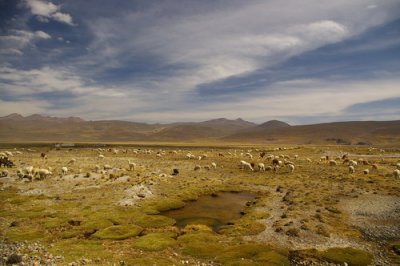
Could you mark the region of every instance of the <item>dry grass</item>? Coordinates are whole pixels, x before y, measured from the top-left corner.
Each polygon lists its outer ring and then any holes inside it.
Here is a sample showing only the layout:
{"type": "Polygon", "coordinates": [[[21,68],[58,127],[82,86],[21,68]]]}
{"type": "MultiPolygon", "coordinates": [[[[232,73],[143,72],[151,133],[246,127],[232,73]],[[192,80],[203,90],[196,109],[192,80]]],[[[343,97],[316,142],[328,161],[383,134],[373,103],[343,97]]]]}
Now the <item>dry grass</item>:
{"type": "MultiPolygon", "coordinates": [[[[392,245],[400,240],[399,232],[395,230],[391,238],[373,231],[375,239],[367,238],[371,213],[367,212],[360,225],[346,206],[351,200],[366,197],[400,201],[400,183],[391,174],[400,157],[388,157],[388,153],[399,155],[400,151],[394,148],[389,152],[353,146],[290,146],[256,146],[242,145],[234,147],[230,145],[218,146],[209,144],[169,146],[161,143],[151,146],[125,146],[115,143],[111,148],[117,148],[119,152],[102,151],[104,159],[98,157],[99,152],[93,148],[51,149],[49,145],[29,147],[35,151],[23,150],[18,146],[23,153],[11,158],[18,167],[9,169],[11,178],[0,178],[0,237],[8,241],[30,241],[39,240],[50,247],[54,255],[63,254],[66,263],[79,259],[86,250],[91,258],[100,258],[105,264],[122,260],[140,265],[152,261],[162,264],[181,264],[182,259],[193,263],[211,260],[228,265],[237,263],[243,257],[242,264],[255,265],[265,263],[287,264],[289,260],[340,261],[330,254],[333,249],[351,247],[359,252],[355,261],[364,261],[375,256],[385,245],[384,263],[397,262],[399,255],[393,254],[392,245]],[[162,211],[182,207],[188,200],[195,200],[202,195],[214,193],[220,191],[247,191],[258,195],[254,202],[243,208],[244,214],[241,218],[225,226],[217,233],[204,230],[175,228],[173,219],[160,215],[162,211]],[[243,160],[270,165],[270,160],[258,157],[261,151],[292,161],[296,167],[294,173],[290,173],[286,167],[281,167],[278,171],[254,172],[239,169],[239,161],[243,160]],[[30,165],[40,168],[52,168],[53,175],[47,179],[30,182],[24,182],[16,178],[16,170],[30,165]],[[350,154],[350,158],[357,160],[361,157],[368,161],[368,165],[358,165],[354,174],[348,173],[348,166],[337,160],[337,166],[329,166],[328,161],[320,161],[321,156],[329,155],[333,160],[345,153],[350,154]],[[94,171],[96,165],[111,165],[114,178],[110,179],[110,172],[102,174],[94,171]],[[190,152],[197,157],[205,153],[208,158],[201,160],[188,160],[185,155],[190,152]],[[139,235],[130,233],[129,228],[139,228],[145,230],[139,235]],[[112,239],[97,239],[103,232],[110,233],[112,239]],[[70,170],[66,176],[61,177],[61,169],[65,165],[70,170]],[[127,160],[134,161],[137,166],[130,172],[127,160]],[[235,247],[246,247],[246,254],[237,253],[235,247]],[[218,165],[216,169],[205,170],[212,161],[218,165]],[[252,160],[241,155],[247,152],[254,154],[252,160]],[[113,228],[124,229],[115,238],[113,228]],[[296,251],[316,248],[318,253],[296,251]],[[197,163],[204,167],[198,171],[193,170],[197,163]],[[40,157],[41,151],[47,153],[47,160],[40,157]],[[180,170],[178,175],[172,175],[174,167],[180,170]],[[370,174],[364,175],[362,171],[370,168],[370,174]],[[372,169],[372,163],[378,164],[378,170],[372,169]],[[67,164],[73,158],[77,159],[75,163],[67,164]],[[161,157],[155,155],[160,151],[161,157]]],[[[393,224],[400,221],[399,217],[385,217],[386,213],[378,213],[372,218],[393,224]]],[[[345,258],[355,252],[343,252],[345,258]]],[[[393,211],[397,205],[387,211],[393,211]]]]}

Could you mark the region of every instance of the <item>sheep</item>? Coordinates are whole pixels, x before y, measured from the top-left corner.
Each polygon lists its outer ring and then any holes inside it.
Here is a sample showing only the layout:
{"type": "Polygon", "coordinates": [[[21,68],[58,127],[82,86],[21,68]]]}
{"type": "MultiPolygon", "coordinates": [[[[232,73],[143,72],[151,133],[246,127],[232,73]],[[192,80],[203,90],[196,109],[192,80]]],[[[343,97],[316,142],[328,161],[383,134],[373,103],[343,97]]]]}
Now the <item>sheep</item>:
{"type": "Polygon", "coordinates": [[[338,163],[334,160],[330,160],[329,163],[330,166],[336,166],[337,164],[338,163]]]}
{"type": "Polygon", "coordinates": [[[369,169],[364,169],[363,172],[365,175],[369,174],[369,169]]]}
{"type": "Polygon", "coordinates": [[[296,153],[294,156],[295,161],[296,160],[298,159],[298,155],[296,153]]]}
{"type": "Polygon", "coordinates": [[[5,154],[8,156],[12,157],[13,155],[13,153],[9,151],[5,151],[5,154]]]}
{"type": "Polygon", "coordinates": [[[245,153],[245,156],[250,157],[248,158],[253,159],[253,155],[248,152],[249,153],[245,153]]]}
{"type": "Polygon", "coordinates": [[[47,177],[53,174],[51,173],[53,172],[51,172],[47,169],[42,168],[38,170],[36,174],[38,174],[40,179],[41,180],[42,180],[47,177]]]}
{"type": "Polygon", "coordinates": [[[295,166],[292,164],[288,164],[289,172],[292,173],[294,172],[295,166]]]}
{"type": "Polygon", "coordinates": [[[378,170],[378,165],[376,164],[372,164],[372,169],[377,170],[378,170]]]}
{"type": "Polygon", "coordinates": [[[104,159],[106,157],[102,154],[99,154],[98,157],[100,159],[104,159]]]}
{"type": "Polygon", "coordinates": [[[273,169],[272,166],[266,166],[265,169],[265,171],[271,171],[273,169]]]}
{"type": "Polygon", "coordinates": [[[265,171],[265,167],[264,163],[258,163],[258,167],[259,171],[265,171]]]}
{"type": "Polygon", "coordinates": [[[136,166],[136,163],[132,162],[129,160],[128,159],[129,169],[130,171],[135,170],[136,166]]]}
{"type": "Polygon", "coordinates": [[[202,160],[207,158],[209,156],[205,154],[201,154],[203,155],[199,156],[199,160],[202,160]]]}
{"type": "Polygon", "coordinates": [[[217,168],[217,164],[214,162],[212,162],[211,165],[215,170],[217,168]]]}
{"type": "Polygon", "coordinates": [[[196,171],[201,169],[201,166],[199,165],[195,165],[194,170],[196,171]]]}
{"type": "Polygon", "coordinates": [[[179,169],[175,168],[174,167],[172,175],[178,175],[179,173],[179,169]]]}
{"type": "Polygon", "coordinates": [[[7,177],[9,174],[8,170],[2,170],[0,173],[0,177],[7,177]]]}
{"type": "Polygon", "coordinates": [[[252,168],[251,164],[245,161],[241,160],[240,163],[241,169],[243,169],[247,168],[252,171],[254,171],[253,166],[252,168]]]}
{"type": "Polygon", "coordinates": [[[27,166],[23,169],[23,173],[28,175],[31,174],[32,176],[34,168],[33,166],[27,166]]]}
{"type": "Polygon", "coordinates": [[[400,169],[400,163],[397,163],[396,166],[397,169],[400,169]]]}
{"type": "Polygon", "coordinates": [[[99,165],[95,165],[94,171],[97,173],[98,173],[100,169],[101,169],[99,165]]]}
{"type": "Polygon", "coordinates": [[[111,170],[113,167],[109,165],[108,166],[107,164],[103,166],[103,169],[106,170],[111,170]]]}
{"type": "Polygon", "coordinates": [[[355,169],[354,166],[350,165],[348,169],[349,169],[349,173],[355,173],[355,169]]]}
{"type": "Polygon", "coordinates": [[[348,162],[350,166],[357,166],[358,165],[357,161],[351,160],[348,161],[348,162]]]}
{"type": "Polygon", "coordinates": [[[280,163],[279,159],[275,158],[272,160],[272,165],[275,166],[276,165],[280,165],[280,163]]]}
{"type": "Polygon", "coordinates": [[[211,167],[208,165],[207,165],[203,167],[205,168],[203,169],[207,170],[211,170],[211,167]]]}
{"type": "Polygon", "coordinates": [[[77,161],[75,160],[77,159],[73,158],[67,163],[69,164],[73,164],[77,161]]]}
{"type": "Polygon", "coordinates": [[[67,167],[63,167],[61,168],[62,176],[63,176],[67,174],[68,170],[68,168],[67,167]]]}
{"type": "Polygon", "coordinates": [[[395,169],[393,172],[393,176],[396,178],[400,178],[400,170],[399,169],[395,169]]]}
{"type": "Polygon", "coordinates": [[[190,159],[194,159],[195,157],[193,154],[189,153],[187,153],[186,156],[186,158],[190,159]]]}

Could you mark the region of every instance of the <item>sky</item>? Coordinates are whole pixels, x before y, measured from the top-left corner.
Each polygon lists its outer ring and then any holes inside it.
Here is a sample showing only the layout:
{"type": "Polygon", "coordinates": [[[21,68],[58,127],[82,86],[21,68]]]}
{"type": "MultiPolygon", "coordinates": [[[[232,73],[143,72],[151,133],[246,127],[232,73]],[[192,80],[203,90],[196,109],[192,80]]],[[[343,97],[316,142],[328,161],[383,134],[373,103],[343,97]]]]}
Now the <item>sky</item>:
{"type": "Polygon", "coordinates": [[[24,115],[39,114],[62,117],[77,116],[89,120],[113,119],[153,123],[162,123],[188,121],[202,121],[215,118],[242,119],[258,123],[276,119],[293,124],[307,124],[337,121],[368,120],[400,120],[400,0],[394,0],[201,0],[112,0],[0,0],[0,116],[16,113],[24,115]]]}

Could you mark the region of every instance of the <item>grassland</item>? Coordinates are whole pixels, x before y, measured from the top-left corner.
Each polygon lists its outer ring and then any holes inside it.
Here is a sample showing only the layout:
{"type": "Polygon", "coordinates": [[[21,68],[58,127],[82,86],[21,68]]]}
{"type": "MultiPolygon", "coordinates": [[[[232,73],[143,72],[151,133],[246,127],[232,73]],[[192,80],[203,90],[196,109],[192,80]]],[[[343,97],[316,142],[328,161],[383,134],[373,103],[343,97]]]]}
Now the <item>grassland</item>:
{"type": "MultiPolygon", "coordinates": [[[[400,242],[400,180],[392,176],[400,157],[400,149],[391,147],[372,149],[365,146],[273,146],[229,145],[219,146],[214,143],[168,145],[160,143],[154,145],[114,143],[110,145],[82,144],[78,147],[58,149],[47,143],[41,145],[37,144],[8,144],[6,149],[14,154],[10,158],[17,166],[8,169],[9,175],[0,179],[0,236],[3,247],[22,246],[14,252],[26,261],[56,258],[56,265],[81,264],[110,265],[114,264],[137,265],[296,265],[344,264],[353,265],[400,264],[400,257],[395,251],[400,242]],[[184,228],[176,228],[174,220],[160,213],[164,211],[181,207],[202,195],[217,193],[221,191],[244,191],[256,194],[256,199],[244,206],[242,217],[223,226],[220,231],[214,232],[205,225],[191,225],[184,228]],[[240,160],[270,165],[271,161],[258,155],[262,152],[291,161],[296,167],[292,174],[284,165],[276,171],[254,172],[238,168],[240,160]],[[51,168],[52,176],[31,182],[17,177],[17,171],[29,165],[40,168],[51,168]],[[355,173],[349,173],[348,167],[341,158],[345,154],[358,162],[355,173]],[[114,169],[106,171],[95,171],[95,166],[109,165],[114,169]],[[331,167],[327,160],[319,159],[327,155],[338,163],[331,167]],[[129,170],[128,160],[136,163],[135,170],[129,170]],[[60,169],[68,166],[68,173],[62,177],[60,169]],[[205,169],[213,162],[217,163],[217,168],[205,169]],[[195,155],[196,160],[185,157],[189,152],[195,155]],[[199,155],[208,155],[203,160],[197,160],[199,155]],[[42,246],[43,250],[34,249],[35,244],[42,246]],[[202,165],[200,170],[194,171],[195,165],[202,165]],[[172,175],[174,169],[179,169],[179,174],[172,175]],[[244,156],[251,152],[253,159],[244,156]],[[369,174],[364,174],[363,169],[369,169],[369,174]],[[40,153],[45,153],[47,158],[42,158],[40,153]],[[104,159],[98,158],[100,153],[104,155],[104,159]]],[[[10,255],[11,249],[5,247],[1,260],[10,255]]]]}

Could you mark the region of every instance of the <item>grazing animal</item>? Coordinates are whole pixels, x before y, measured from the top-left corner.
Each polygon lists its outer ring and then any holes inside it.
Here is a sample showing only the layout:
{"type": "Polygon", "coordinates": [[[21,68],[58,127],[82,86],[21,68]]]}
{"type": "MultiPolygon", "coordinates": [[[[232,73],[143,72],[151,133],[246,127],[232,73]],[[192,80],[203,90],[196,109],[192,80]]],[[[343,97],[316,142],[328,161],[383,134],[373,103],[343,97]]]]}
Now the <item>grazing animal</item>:
{"type": "Polygon", "coordinates": [[[369,169],[364,169],[363,172],[365,175],[369,174],[369,169]]]}
{"type": "Polygon", "coordinates": [[[73,158],[67,163],[69,164],[73,164],[77,161],[75,160],[77,159],[73,158]]]}
{"type": "Polygon", "coordinates": [[[15,166],[13,162],[7,157],[0,157],[0,167],[3,166],[9,168],[13,167],[14,166],[15,166]]]}
{"type": "Polygon", "coordinates": [[[290,173],[294,172],[295,168],[296,167],[292,164],[288,164],[289,171],[290,173]]]}
{"type": "Polygon", "coordinates": [[[241,169],[245,169],[247,168],[252,171],[254,171],[254,170],[250,163],[249,163],[245,161],[241,160],[240,163],[241,169]]]}
{"type": "Polygon", "coordinates": [[[173,172],[172,175],[178,175],[179,174],[179,170],[175,168],[174,170],[173,168],[173,172]]]}
{"type": "Polygon", "coordinates": [[[201,169],[201,166],[200,165],[196,165],[194,168],[195,172],[196,171],[201,169]]]}
{"type": "Polygon", "coordinates": [[[215,170],[217,168],[217,164],[214,162],[212,162],[211,165],[215,170]]]}
{"type": "Polygon", "coordinates": [[[350,165],[348,169],[349,169],[349,173],[355,173],[355,169],[354,166],[350,165]]]}
{"type": "Polygon", "coordinates": [[[39,179],[43,180],[45,178],[51,175],[52,175],[52,171],[51,173],[48,169],[41,168],[43,169],[39,169],[36,173],[36,175],[39,175],[39,179]]]}
{"type": "Polygon", "coordinates": [[[337,164],[338,163],[334,160],[330,160],[329,163],[330,166],[336,166],[337,164]]]}
{"type": "Polygon", "coordinates": [[[135,170],[136,166],[136,163],[132,162],[129,160],[128,159],[129,169],[130,171],[135,170]]]}
{"type": "Polygon", "coordinates": [[[61,170],[63,176],[67,174],[68,170],[68,168],[66,167],[62,167],[61,170]]]}
{"type": "Polygon", "coordinates": [[[393,176],[396,178],[400,178],[400,170],[399,169],[395,169],[393,172],[393,176]]]}
{"type": "Polygon", "coordinates": [[[258,170],[261,171],[265,171],[265,167],[264,163],[258,163],[258,170]]]}

